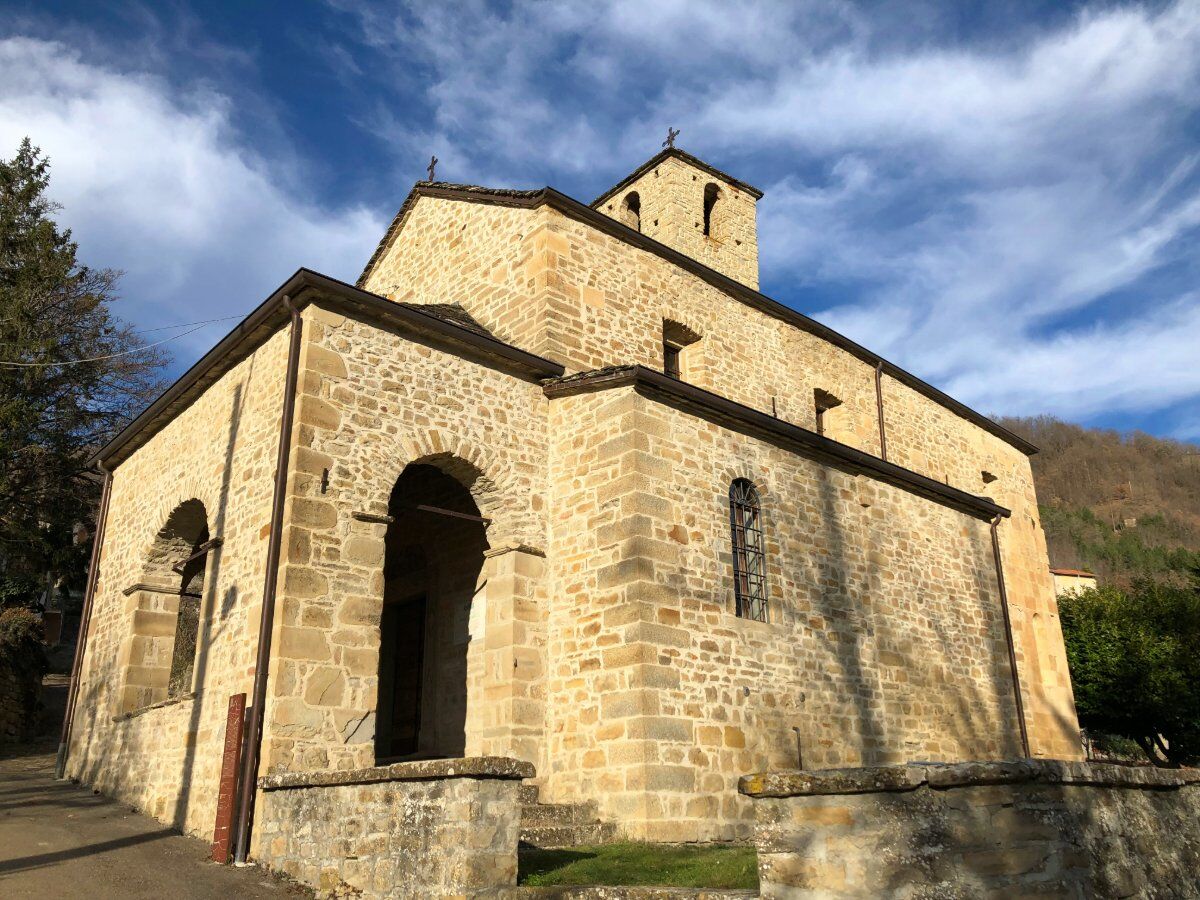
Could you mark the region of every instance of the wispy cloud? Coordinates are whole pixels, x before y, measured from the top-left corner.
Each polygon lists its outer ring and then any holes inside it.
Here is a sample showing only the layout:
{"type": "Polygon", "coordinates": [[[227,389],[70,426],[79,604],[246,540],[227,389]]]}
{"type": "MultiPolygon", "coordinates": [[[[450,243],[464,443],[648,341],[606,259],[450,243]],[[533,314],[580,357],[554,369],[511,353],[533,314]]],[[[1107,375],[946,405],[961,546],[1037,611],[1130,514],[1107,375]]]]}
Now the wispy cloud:
{"type": "MultiPolygon", "coordinates": [[[[301,264],[344,277],[354,277],[385,225],[381,217],[359,205],[327,210],[307,200],[298,160],[259,155],[250,137],[231,127],[229,98],[203,84],[180,92],[155,75],[89,62],[75,49],[53,41],[13,37],[0,42],[0,149],[9,156],[27,134],[52,158],[52,195],[64,208],[61,218],[72,226],[86,262],[125,270],[123,315],[147,327],[247,311],[301,264]]],[[[182,348],[184,358],[195,355],[214,339],[211,332],[201,332],[182,348]]]]}
{"type": "Polygon", "coordinates": [[[1192,0],[1164,6],[1101,6],[1047,23],[1024,22],[997,36],[968,38],[950,31],[934,6],[913,14],[911,4],[882,5],[870,14],[838,1],[795,4],[689,2],[617,3],[513,6],[500,13],[488,8],[407,7],[398,16],[369,4],[350,4],[382,59],[422,63],[425,99],[441,138],[455,147],[457,167],[485,172],[543,173],[595,191],[648,154],[665,123],[684,127],[684,145],[768,189],[759,209],[764,282],[776,296],[800,306],[984,409],[1010,413],[1051,412],[1074,417],[1163,409],[1200,396],[1200,369],[1183,361],[1198,302],[1180,268],[1199,274],[1200,181],[1195,151],[1200,100],[1200,5],[1192,0]]]}
{"type": "Polygon", "coordinates": [[[1147,422],[1182,435],[1200,416],[1200,369],[1187,358],[1196,331],[1200,269],[1200,0],[1148,5],[1097,4],[1070,10],[1013,3],[965,7],[933,0],[877,3],[693,0],[426,4],[328,0],[316,21],[288,23],[297,44],[324,48],[304,57],[338,94],[335,114],[356,127],[382,176],[347,175],[345,202],[318,201],[309,176],[336,168],[342,147],[296,152],[285,138],[305,120],[304,98],[255,80],[270,63],[244,47],[226,47],[192,17],[172,31],[150,15],[144,30],[151,44],[186,32],[208,60],[225,59],[249,86],[190,81],[171,69],[173,54],[129,55],[89,41],[10,40],[0,43],[0,147],[30,132],[55,158],[55,189],[93,262],[125,267],[138,318],[182,320],[198,302],[227,309],[257,297],[301,262],[352,277],[432,151],[442,178],[518,186],[550,183],[587,199],[655,151],[668,124],[683,128],[681,145],[768,191],[760,206],[763,282],[774,296],[809,312],[984,410],[1147,422]]]}

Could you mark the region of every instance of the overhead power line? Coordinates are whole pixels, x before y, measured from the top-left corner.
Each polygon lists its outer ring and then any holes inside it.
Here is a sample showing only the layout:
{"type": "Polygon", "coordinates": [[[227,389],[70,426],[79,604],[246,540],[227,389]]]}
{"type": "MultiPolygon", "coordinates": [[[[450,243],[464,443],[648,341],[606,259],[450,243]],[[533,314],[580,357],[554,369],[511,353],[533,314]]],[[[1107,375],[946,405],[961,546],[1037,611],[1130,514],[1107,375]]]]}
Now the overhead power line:
{"type": "Polygon", "coordinates": [[[140,352],[186,336],[210,324],[242,317],[234,315],[196,322],[157,327],[134,333],[147,333],[175,328],[187,328],[188,330],[158,341],[110,354],[93,357],[50,362],[30,362],[0,361],[0,368],[34,368],[57,367],[102,361],[140,352]]]}

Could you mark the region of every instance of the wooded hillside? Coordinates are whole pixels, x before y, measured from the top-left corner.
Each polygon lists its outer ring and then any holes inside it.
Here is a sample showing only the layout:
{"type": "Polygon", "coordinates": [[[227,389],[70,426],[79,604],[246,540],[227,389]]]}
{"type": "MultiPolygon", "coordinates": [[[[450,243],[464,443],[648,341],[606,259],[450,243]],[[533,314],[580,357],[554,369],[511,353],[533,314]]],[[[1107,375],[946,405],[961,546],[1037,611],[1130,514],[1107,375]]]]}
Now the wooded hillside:
{"type": "Polygon", "coordinates": [[[1033,418],[1005,418],[1000,423],[1040,447],[1032,463],[1052,567],[1088,568],[1109,583],[1124,584],[1142,574],[1178,579],[1200,566],[1200,446],[1135,433],[1123,434],[1111,430],[1089,429],[1045,416],[1033,418]]]}

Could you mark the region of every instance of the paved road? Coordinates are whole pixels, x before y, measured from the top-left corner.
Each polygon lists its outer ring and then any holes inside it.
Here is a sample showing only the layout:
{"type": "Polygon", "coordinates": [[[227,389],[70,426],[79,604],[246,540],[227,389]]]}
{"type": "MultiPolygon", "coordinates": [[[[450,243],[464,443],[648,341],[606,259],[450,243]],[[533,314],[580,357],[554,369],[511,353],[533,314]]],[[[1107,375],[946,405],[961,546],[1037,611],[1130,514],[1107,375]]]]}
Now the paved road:
{"type": "Polygon", "coordinates": [[[208,862],[208,845],[200,840],[184,836],[160,823],[78,785],[53,779],[53,743],[49,740],[36,747],[7,752],[0,760],[0,897],[66,900],[106,900],[110,898],[189,900],[196,898],[296,898],[308,895],[304,890],[275,880],[253,868],[236,869],[208,862]]]}

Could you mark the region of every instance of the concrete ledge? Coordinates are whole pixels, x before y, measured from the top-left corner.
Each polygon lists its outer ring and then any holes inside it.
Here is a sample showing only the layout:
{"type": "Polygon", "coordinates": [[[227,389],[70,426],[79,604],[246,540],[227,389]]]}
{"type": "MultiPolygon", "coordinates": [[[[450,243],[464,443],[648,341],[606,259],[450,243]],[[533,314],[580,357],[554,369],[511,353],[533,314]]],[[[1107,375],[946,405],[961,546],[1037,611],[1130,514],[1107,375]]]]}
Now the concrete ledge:
{"type": "Polygon", "coordinates": [[[757,890],[639,886],[584,886],[523,886],[516,889],[513,897],[546,900],[735,900],[756,900],[760,896],[757,890]]]}
{"type": "Polygon", "coordinates": [[[458,778],[516,780],[534,777],[535,769],[531,763],[507,757],[483,756],[452,759],[423,760],[342,771],[323,771],[273,774],[260,778],[258,782],[260,790],[269,791],[316,787],[327,787],[388,782],[421,781],[458,778]]]}
{"type": "Polygon", "coordinates": [[[1200,783],[1200,769],[1162,769],[1076,761],[1023,759],[1015,760],[801,771],[783,771],[743,776],[739,782],[739,792],[753,798],[860,794],[911,791],[925,784],[934,789],[1035,782],[1059,785],[1084,785],[1121,788],[1170,789],[1200,783]]]}
{"type": "Polygon", "coordinates": [[[152,711],[185,703],[196,699],[199,692],[191,691],[126,712],[111,716],[111,722],[118,723],[134,719],[152,711]]]}

